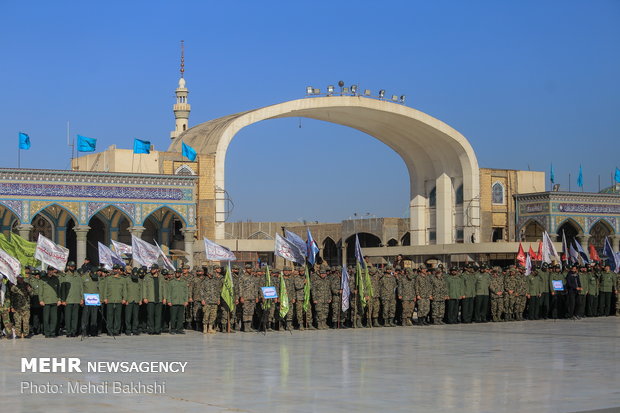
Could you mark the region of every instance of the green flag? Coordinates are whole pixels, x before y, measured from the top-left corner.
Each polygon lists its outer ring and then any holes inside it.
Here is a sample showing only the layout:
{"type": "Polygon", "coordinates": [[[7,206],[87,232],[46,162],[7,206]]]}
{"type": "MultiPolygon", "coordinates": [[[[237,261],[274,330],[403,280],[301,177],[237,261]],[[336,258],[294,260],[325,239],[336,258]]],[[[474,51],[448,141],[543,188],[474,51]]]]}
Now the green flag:
{"type": "Polygon", "coordinates": [[[305,266],[305,276],[304,295],[303,310],[304,312],[308,312],[310,308],[310,295],[311,285],[308,267],[307,263],[305,266]]]}
{"type": "Polygon", "coordinates": [[[362,307],[365,308],[367,304],[364,292],[365,290],[364,285],[365,287],[365,281],[363,277],[362,276],[362,270],[361,266],[359,262],[357,262],[356,269],[356,284],[358,291],[358,296],[359,296],[362,307]]]}
{"type": "Polygon", "coordinates": [[[374,297],[374,293],[369,273],[368,267],[367,265],[364,269],[364,273],[365,289],[369,297],[374,297]]]}
{"type": "Polygon", "coordinates": [[[227,268],[222,288],[221,293],[221,297],[227,305],[229,310],[234,313],[235,306],[234,303],[233,282],[230,269],[230,265],[228,265],[227,268]]]}
{"type": "Polygon", "coordinates": [[[280,277],[280,289],[279,294],[280,306],[279,313],[281,318],[284,319],[289,311],[289,301],[286,286],[283,274],[280,277]]]}
{"type": "Polygon", "coordinates": [[[11,233],[10,241],[3,233],[0,233],[0,247],[12,256],[19,260],[22,265],[22,274],[25,274],[25,266],[34,266],[32,267],[40,266],[40,261],[36,260],[34,256],[37,244],[34,242],[30,242],[24,239],[15,233],[11,233]]]}
{"type": "MultiPolygon", "coordinates": [[[[267,287],[272,286],[271,284],[271,280],[269,267],[270,266],[266,265],[265,278],[265,285],[263,286],[267,287]]],[[[262,305],[263,309],[269,309],[271,306],[271,300],[269,299],[263,299],[263,303],[262,305]]]]}

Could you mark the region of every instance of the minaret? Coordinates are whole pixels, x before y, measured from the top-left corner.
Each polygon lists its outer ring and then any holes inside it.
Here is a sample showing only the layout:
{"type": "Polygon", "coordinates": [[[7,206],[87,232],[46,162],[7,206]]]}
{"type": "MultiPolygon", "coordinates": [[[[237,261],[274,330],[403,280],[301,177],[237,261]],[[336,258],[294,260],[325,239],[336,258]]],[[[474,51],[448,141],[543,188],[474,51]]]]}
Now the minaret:
{"type": "Polygon", "coordinates": [[[173,109],[175,117],[175,130],[171,132],[170,139],[174,139],[182,134],[186,130],[188,129],[188,120],[191,107],[187,100],[188,90],[185,86],[184,73],[184,42],[182,39],[181,44],[181,54],[180,77],[178,87],[175,92],[176,96],[176,104],[174,104],[173,109]]]}

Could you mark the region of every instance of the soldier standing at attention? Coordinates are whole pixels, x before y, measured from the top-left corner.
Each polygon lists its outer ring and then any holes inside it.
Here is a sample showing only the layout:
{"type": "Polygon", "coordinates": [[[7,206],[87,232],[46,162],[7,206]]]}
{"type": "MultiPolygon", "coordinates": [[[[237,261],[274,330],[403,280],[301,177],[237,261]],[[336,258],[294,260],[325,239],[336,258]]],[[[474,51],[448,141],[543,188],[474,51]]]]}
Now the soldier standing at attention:
{"type": "MultiPolygon", "coordinates": [[[[611,304],[612,294],[614,291],[616,276],[615,274],[611,272],[611,268],[610,265],[605,265],[603,271],[600,276],[600,282],[599,305],[598,312],[599,316],[609,316],[611,312],[611,304]]],[[[617,303],[616,306],[620,308],[620,303],[617,303]]]]}
{"type": "Polygon", "coordinates": [[[284,280],[285,285],[289,300],[289,310],[282,321],[283,321],[285,330],[292,328],[293,313],[293,309],[291,305],[294,299],[295,294],[294,289],[294,281],[292,277],[292,271],[291,267],[284,266],[282,275],[284,280]]]}
{"type": "Polygon", "coordinates": [[[513,321],[517,319],[517,299],[519,284],[516,274],[516,270],[514,266],[509,266],[507,273],[507,277],[505,277],[504,281],[505,295],[504,293],[505,317],[505,321],[513,321]]]}
{"type": "Polygon", "coordinates": [[[409,326],[413,326],[413,315],[416,297],[415,284],[415,279],[413,275],[413,271],[410,267],[405,270],[405,275],[401,278],[399,286],[399,299],[401,299],[403,311],[402,317],[403,325],[409,326]]]}
{"type": "Polygon", "coordinates": [[[433,324],[441,325],[444,324],[443,318],[445,314],[446,302],[449,298],[447,286],[442,269],[437,268],[434,272],[434,274],[431,279],[432,283],[432,318],[433,324]]]}
{"type": "MultiPolygon", "coordinates": [[[[342,292],[341,287],[341,281],[342,267],[333,267],[332,268],[328,277],[330,285],[331,300],[332,328],[338,328],[339,315],[341,312],[341,296],[342,292]]],[[[343,318],[341,317],[339,322],[343,323],[343,318]]]]}
{"type": "Polygon", "coordinates": [[[16,335],[21,338],[31,338],[29,327],[30,313],[30,299],[33,289],[29,284],[25,282],[21,274],[17,275],[17,281],[16,285],[12,285],[10,289],[11,295],[11,303],[14,314],[14,320],[15,322],[14,326],[16,335]]]}
{"type": "Polygon", "coordinates": [[[589,285],[590,287],[589,278],[590,278],[585,265],[579,266],[578,276],[580,281],[581,290],[577,290],[579,291],[576,302],[576,315],[578,319],[585,317],[586,298],[589,292],[589,285]]]}
{"type": "Polygon", "coordinates": [[[448,291],[447,312],[447,324],[454,324],[458,323],[458,314],[459,300],[464,299],[464,284],[463,280],[458,273],[458,268],[453,266],[450,270],[450,276],[446,278],[446,282],[448,291]]]}
{"type": "MultiPolygon", "coordinates": [[[[300,332],[304,330],[306,321],[306,315],[303,310],[304,298],[304,290],[306,282],[305,273],[299,270],[294,270],[292,278],[293,288],[289,291],[287,286],[287,290],[291,299],[292,307],[290,312],[293,312],[298,324],[300,332]]],[[[309,319],[310,323],[311,319],[309,319]]]]}
{"type": "Polygon", "coordinates": [[[199,331],[202,325],[204,334],[208,332],[204,330],[205,323],[204,322],[204,307],[202,295],[202,291],[204,290],[205,276],[204,267],[197,267],[195,270],[195,276],[189,287],[190,302],[192,303],[192,307],[195,330],[199,331]]]}
{"type": "MultiPolygon", "coordinates": [[[[83,335],[98,336],[98,311],[101,306],[94,306],[84,305],[82,312],[82,321],[81,330],[83,335]]],[[[102,271],[102,269],[92,269],[91,271],[87,272],[82,275],[82,290],[83,294],[100,294],[99,278],[102,271]]],[[[101,294],[100,296],[100,302],[101,300],[101,294]]]]}
{"type": "Polygon", "coordinates": [[[529,320],[538,320],[540,317],[540,298],[542,294],[542,286],[543,280],[539,275],[538,270],[534,269],[531,274],[527,278],[528,291],[526,295],[528,299],[528,312],[529,320]]]}
{"type": "Polygon", "coordinates": [[[461,313],[462,311],[461,319],[463,323],[471,323],[473,320],[474,298],[476,294],[476,289],[477,275],[472,265],[468,263],[462,276],[464,287],[463,293],[464,297],[461,302],[461,313]]]}
{"type": "Polygon", "coordinates": [[[39,296],[41,284],[40,275],[40,271],[35,268],[32,269],[26,268],[26,276],[29,277],[25,280],[32,288],[32,294],[30,300],[30,309],[32,321],[32,334],[36,335],[42,333],[42,308],[40,304],[41,301],[39,296]]]}
{"type": "MultiPolygon", "coordinates": [[[[1,276],[0,287],[0,320],[2,323],[8,339],[14,338],[13,325],[11,322],[10,317],[11,308],[12,308],[10,291],[11,285],[8,280],[5,276],[1,276]]],[[[2,336],[0,330],[0,338],[2,336]]]]}
{"type": "Polygon", "coordinates": [[[573,264],[570,268],[568,273],[566,277],[566,288],[568,293],[566,303],[567,310],[566,317],[570,319],[578,319],[575,313],[576,309],[577,301],[580,291],[582,291],[581,282],[579,275],[577,271],[577,265],[573,264]]]}
{"type": "MultiPolygon", "coordinates": [[[[381,272],[376,268],[367,263],[368,267],[369,275],[373,292],[373,296],[371,297],[365,285],[364,292],[366,294],[367,310],[368,314],[367,327],[370,327],[372,319],[372,327],[379,327],[378,320],[381,305],[380,294],[381,289],[380,285],[381,279],[381,272]]],[[[364,276],[362,276],[361,282],[364,283],[364,276]]]]}
{"type": "Polygon", "coordinates": [[[216,333],[216,327],[218,323],[217,317],[218,313],[218,309],[222,301],[220,297],[223,283],[223,279],[220,272],[216,273],[207,273],[206,277],[202,285],[200,300],[203,306],[203,333],[216,333]]]}
{"type": "Polygon", "coordinates": [[[543,263],[540,270],[538,271],[541,279],[541,286],[540,309],[540,314],[541,318],[546,319],[551,316],[550,305],[551,280],[551,276],[549,272],[547,263],[543,263]]]}
{"type": "Polygon", "coordinates": [[[60,287],[58,278],[56,275],[57,270],[51,266],[48,270],[47,275],[41,278],[40,300],[41,299],[40,305],[43,309],[43,326],[45,337],[49,338],[57,336],[57,325],[58,307],[61,303],[59,292],[60,287]]]}
{"type": "Polygon", "coordinates": [[[151,268],[151,272],[150,276],[146,276],[143,281],[143,289],[142,294],[143,298],[143,302],[146,306],[147,310],[147,328],[148,334],[161,334],[162,328],[162,314],[163,306],[165,303],[165,287],[164,280],[160,277],[158,264],[154,264],[151,268]]]}
{"type": "Polygon", "coordinates": [[[430,324],[428,318],[430,311],[430,303],[432,295],[432,281],[428,275],[427,268],[423,266],[419,269],[415,284],[416,300],[418,308],[418,323],[423,326],[430,324]]]}
{"type": "Polygon", "coordinates": [[[491,277],[489,285],[489,291],[491,307],[491,311],[492,321],[497,322],[501,321],[501,317],[504,310],[504,293],[505,289],[504,282],[504,278],[500,268],[496,267],[491,271],[491,277]]]}
{"type": "Polygon", "coordinates": [[[170,334],[185,334],[184,330],[185,310],[188,305],[189,295],[189,291],[187,277],[183,277],[182,269],[177,269],[175,272],[175,278],[169,281],[165,295],[167,304],[170,308],[170,334]]]}
{"type": "Polygon", "coordinates": [[[239,282],[239,303],[241,304],[243,317],[243,331],[248,332],[254,331],[252,327],[253,318],[259,298],[259,285],[258,270],[246,270],[239,282]]]}
{"type": "Polygon", "coordinates": [[[103,293],[104,301],[106,305],[107,331],[108,335],[119,335],[121,327],[121,316],[122,306],[126,303],[125,298],[127,294],[126,291],[126,282],[121,276],[121,269],[120,265],[116,264],[113,267],[113,275],[106,281],[103,293]]]}
{"type": "Polygon", "coordinates": [[[475,292],[476,296],[474,302],[474,322],[479,323],[487,323],[487,318],[489,306],[489,287],[491,280],[491,276],[489,272],[489,268],[484,264],[482,264],[478,273],[476,273],[476,283],[475,292]]]}
{"type": "Polygon", "coordinates": [[[320,330],[327,329],[327,318],[329,310],[329,305],[331,301],[330,281],[327,277],[328,267],[325,265],[321,265],[319,269],[319,274],[314,276],[311,283],[311,288],[312,300],[315,305],[316,316],[317,320],[317,328],[320,330]]]}
{"type": "Polygon", "coordinates": [[[125,289],[126,293],[125,322],[125,335],[140,335],[138,322],[139,318],[139,309],[142,302],[142,280],[139,273],[144,270],[134,268],[132,271],[130,276],[124,278],[126,285],[125,289]]]}
{"type": "MultiPolygon", "coordinates": [[[[190,295],[187,307],[186,305],[184,311],[185,312],[184,317],[185,322],[184,327],[187,329],[191,328],[191,326],[193,319],[193,303],[190,295]]],[[[184,279],[189,289],[195,278],[195,274],[190,271],[191,267],[187,264],[182,265],[182,279],[184,279]]]]}
{"type": "Polygon", "coordinates": [[[76,270],[76,265],[74,261],[68,262],[66,271],[60,279],[60,285],[61,297],[64,307],[64,316],[66,335],[68,337],[74,337],[78,335],[78,317],[80,305],[83,305],[82,279],[80,275],[76,270]]]}
{"type": "Polygon", "coordinates": [[[599,274],[595,272],[593,267],[587,267],[588,289],[588,294],[586,298],[586,302],[587,314],[588,317],[594,317],[598,316],[599,289],[599,274]]]}

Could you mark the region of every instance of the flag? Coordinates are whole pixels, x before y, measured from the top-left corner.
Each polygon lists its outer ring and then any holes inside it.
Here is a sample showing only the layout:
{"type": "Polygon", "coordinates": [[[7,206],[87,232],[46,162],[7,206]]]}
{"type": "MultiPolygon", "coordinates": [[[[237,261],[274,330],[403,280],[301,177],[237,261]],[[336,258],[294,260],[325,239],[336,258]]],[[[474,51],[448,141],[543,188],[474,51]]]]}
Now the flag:
{"type": "Polygon", "coordinates": [[[548,233],[545,231],[543,235],[542,261],[550,265],[552,263],[551,256],[561,259],[557,252],[553,243],[550,238],[548,233]]]}
{"type": "Polygon", "coordinates": [[[542,252],[543,248],[543,244],[542,241],[539,241],[537,254],[536,255],[536,260],[538,261],[542,261],[542,257],[543,253],[542,252]]]}
{"type": "Polygon", "coordinates": [[[134,139],[134,146],[133,150],[134,154],[149,154],[150,150],[151,142],[149,141],[142,140],[138,139],[134,139]]]}
{"type": "Polygon", "coordinates": [[[582,166],[580,165],[578,178],[577,179],[577,183],[578,187],[583,187],[583,177],[582,166]]]}
{"type": "Polygon", "coordinates": [[[19,260],[12,256],[2,249],[0,249],[0,273],[8,278],[11,283],[16,284],[16,280],[17,276],[21,274],[21,264],[19,260]]]}
{"type": "Polygon", "coordinates": [[[123,254],[128,255],[132,254],[132,247],[129,245],[113,240],[111,241],[114,251],[119,255],[123,254]]]}
{"type": "Polygon", "coordinates": [[[282,237],[278,234],[276,234],[275,241],[274,254],[279,256],[287,260],[295,262],[302,264],[305,262],[305,258],[299,249],[294,243],[287,239],[282,237]]]}
{"type": "MultiPolygon", "coordinates": [[[[263,286],[267,287],[272,286],[271,283],[270,270],[268,265],[266,265],[265,274],[265,285],[263,286]]],[[[269,299],[263,299],[262,308],[265,309],[269,309],[271,306],[271,300],[269,299]]]]}
{"type": "Polygon", "coordinates": [[[303,311],[307,313],[309,311],[310,307],[310,301],[311,283],[309,273],[308,265],[304,265],[305,271],[304,297],[303,307],[303,311]]]}
{"type": "Polygon", "coordinates": [[[36,247],[36,243],[27,241],[15,233],[11,233],[10,241],[5,235],[0,232],[0,247],[12,256],[19,260],[22,266],[21,270],[23,275],[25,272],[25,266],[39,267],[41,263],[34,257],[36,247]]]}
{"type": "Polygon", "coordinates": [[[64,271],[69,255],[69,249],[66,248],[55,243],[39,233],[37,244],[34,257],[44,263],[60,271],[64,271]]]}
{"type": "Polygon", "coordinates": [[[29,135],[25,134],[26,133],[19,132],[19,149],[22,149],[26,150],[30,149],[31,145],[29,135]]]}
{"type": "Polygon", "coordinates": [[[536,253],[533,250],[531,244],[530,245],[529,249],[528,254],[531,260],[535,261],[538,260],[536,253]]]}
{"type": "Polygon", "coordinates": [[[563,230],[562,237],[562,245],[563,249],[562,252],[561,261],[563,261],[567,264],[568,264],[569,258],[568,254],[569,254],[565,233],[563,230]]]}
{"type": "Polygon", "coordinates": [[[569,251],[569,263],[571,264],[578,263],[579,261],[579,254],[575,248],[574,247],[573,243],[570,243],[568,253],[569,251]]]}
{"type": "Polygon", "coordinates": [[[162,258],[164,267],[171,271],[175,271],[176,269],[173,264],[171,260],[168,258],[159,245],[155,240],[155,243],[160,253],[160,257],[162,258]]]}
{"type": "Polygon", "coordinates": [[[96,148],[96,139],[92,138],[84,137],[86,136],[77,135],[78,140],[77,147],[78,152],[94,152],[96,148]]]}
{"type": "Polygon", "coordinates": [[[306,246],[307,250],[306,254],[308,261],[311,265],[315,265],[315,258],[317,254],[320,250],[316,243],[313,239],[310,231],[308,227],[307,230],[307,237],[306,246]]]}
{"type": "Polygon", "coordinates": [[[355,243],[355,253],[356,261],[363,267],[361,268],[366,268],[366,264],[363,258],[363,254],[360,246],[358,234],[356,234],[355,243]]]}
{"type": "Polygon", "coordinates": [[[593,244],[590,244],[589,249],[589,251],[590,259],[595,262],[599,262],[600,260],[600,258],[593,244]]]}
{"type": "Polygon", "coordinates": [[[530,255],[529,256],[529,252],[526,256],[525,267],[525,275],[528,276],[531,274],[532,270],[532,263],[530,255]]]}
{"type": "Polygon", "coordinates": [[[550,171],[550,181],[553,185],[555,182],[555,178],[553,164],[551,164],[550,171]]]}
{"type": "Polygon", "coordinates": [[[521,266],[525,266],[526,262],[526,255],[524,251],[521,243],[519,243],[518,251],[516,256],[516,260],[521,266]]]}
{"type": "Polygon", "coordinates": [[[342,304],[341,308],[344,313],[349,309],[350,305],[350,297],[349,278],[346,266],[343,266],[342,269],[341,283],[342,297],[342,304]]]}
{"type": "Polygon", "coordinates": [[[120,265],[124,267],[126,265],[122,258],[118,254],[114,252],[109,248],[100,242],[98,242],[98,247],[99,263],[104,265],[106,269],[111,269],[114,264],[120,265]]]}
{"type": "Polygon", "coordinates": [[[235,306],[234,301],[234,290],[233,281],[230,268],[230,262],[227,267],[226,272],[223,283],[221,293],[221,297],[226,304],[230,312],[234,313],[235,306]]]}
{"type": "Polygon", "coordinates": [[[160,255],[160,251],[159,248],[133,235],[132,236],[132,250],[133,252],[132,257],[139,265],[143,266],[150,267],[154,264],[156,264],[160,255]]]}
{"type": "Polygon", "coordinates": [[[588,256],[583,249],[580,243],[575,240],[574,239],[575,248],[578,253],[582,258],[585,263],[588,264],[589,262],[589,258],[588,256]]]}
{"type": "Polygon", "coordinates": [[[279,314],[282,319],[284,319],[289,311],[289,301],[285,282],[283,276],[280,276],[279,301],[280,305],[279,314]]]}
{"type": "Polygon", "coordinates": [[[205,238],[204,237],[206,259],[213,261],[236,261],[236,257],[232,251],[227,248],[205,238]]]}
{"type": "Polygon", "coordinates": [[[186,144],[183,141],[182,146],[182,155],[187,158],[191,161],[195,160],[197,155],[196,151],[190,146],[186,144]]]}
{"type": "Polygon", "coordinates": [[[605,240],[603,251],[604,256],[606,257],[607,263],[611,268],[616,273],[620,271],[620,260],[617,254],[614,253],[613,249],[608,237],[606,237],[605,240]]]}
{"type": "Polygon", "coordinates": [[[620,183],[620,168],[616,167],[615,170],[615,174],[614,179],[616,183],[620,183]]]}
{"type": "Polygon", "coordinates": [[[373,297],[374,294],[368,268],[363,258],[363,254],[361,248],[358,235],[356,234],[355,248],[356,264],[356,281],[358,281],[358,289],[363,306],[366,306],[366,301],[365,296],[373,297]]]}
{"type": "Polygon", "coordinates": [[[288,230],[285,230],[285,238],[295,244],[299,250],[301,254],[305,257],[307,256],[307,247],[306,243],[301,237],[294,233],[288,230]]]}

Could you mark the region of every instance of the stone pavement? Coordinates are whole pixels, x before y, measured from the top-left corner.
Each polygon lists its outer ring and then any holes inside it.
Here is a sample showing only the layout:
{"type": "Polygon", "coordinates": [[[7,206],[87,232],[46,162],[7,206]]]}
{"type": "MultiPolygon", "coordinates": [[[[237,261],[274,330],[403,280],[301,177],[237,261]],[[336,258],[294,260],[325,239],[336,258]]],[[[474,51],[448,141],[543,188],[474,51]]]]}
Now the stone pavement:
{"type": "Polygon", "coordinates": [[[620,345],[620,318],[608,317],[576,321],[538,321],[404,328],[382,328],[335,331],[276,332],[268,334],[246,333],[207,335],[190,332],[184,336],[103,337],[80,340],[67,338],[0,341],[0,382],[1,412],[67,411],[220,412],[512,412],[571,412],[597,410],[608,412],[620,410],[620,345]],[[187,361],[185,373],[102,373],[85,371],[88,361],[187,361]],[[165,383],[164,394],[113,394],[110,386],[106,394],[67,394],[68,385],[139,381],[165,383]],[[81,359],[82,373],[21,373],[21,357],[76,357],[81,359]],[[62,386],[63,394],[20,394],[23,382],[40,387],[48,384],[62,386]]]}

